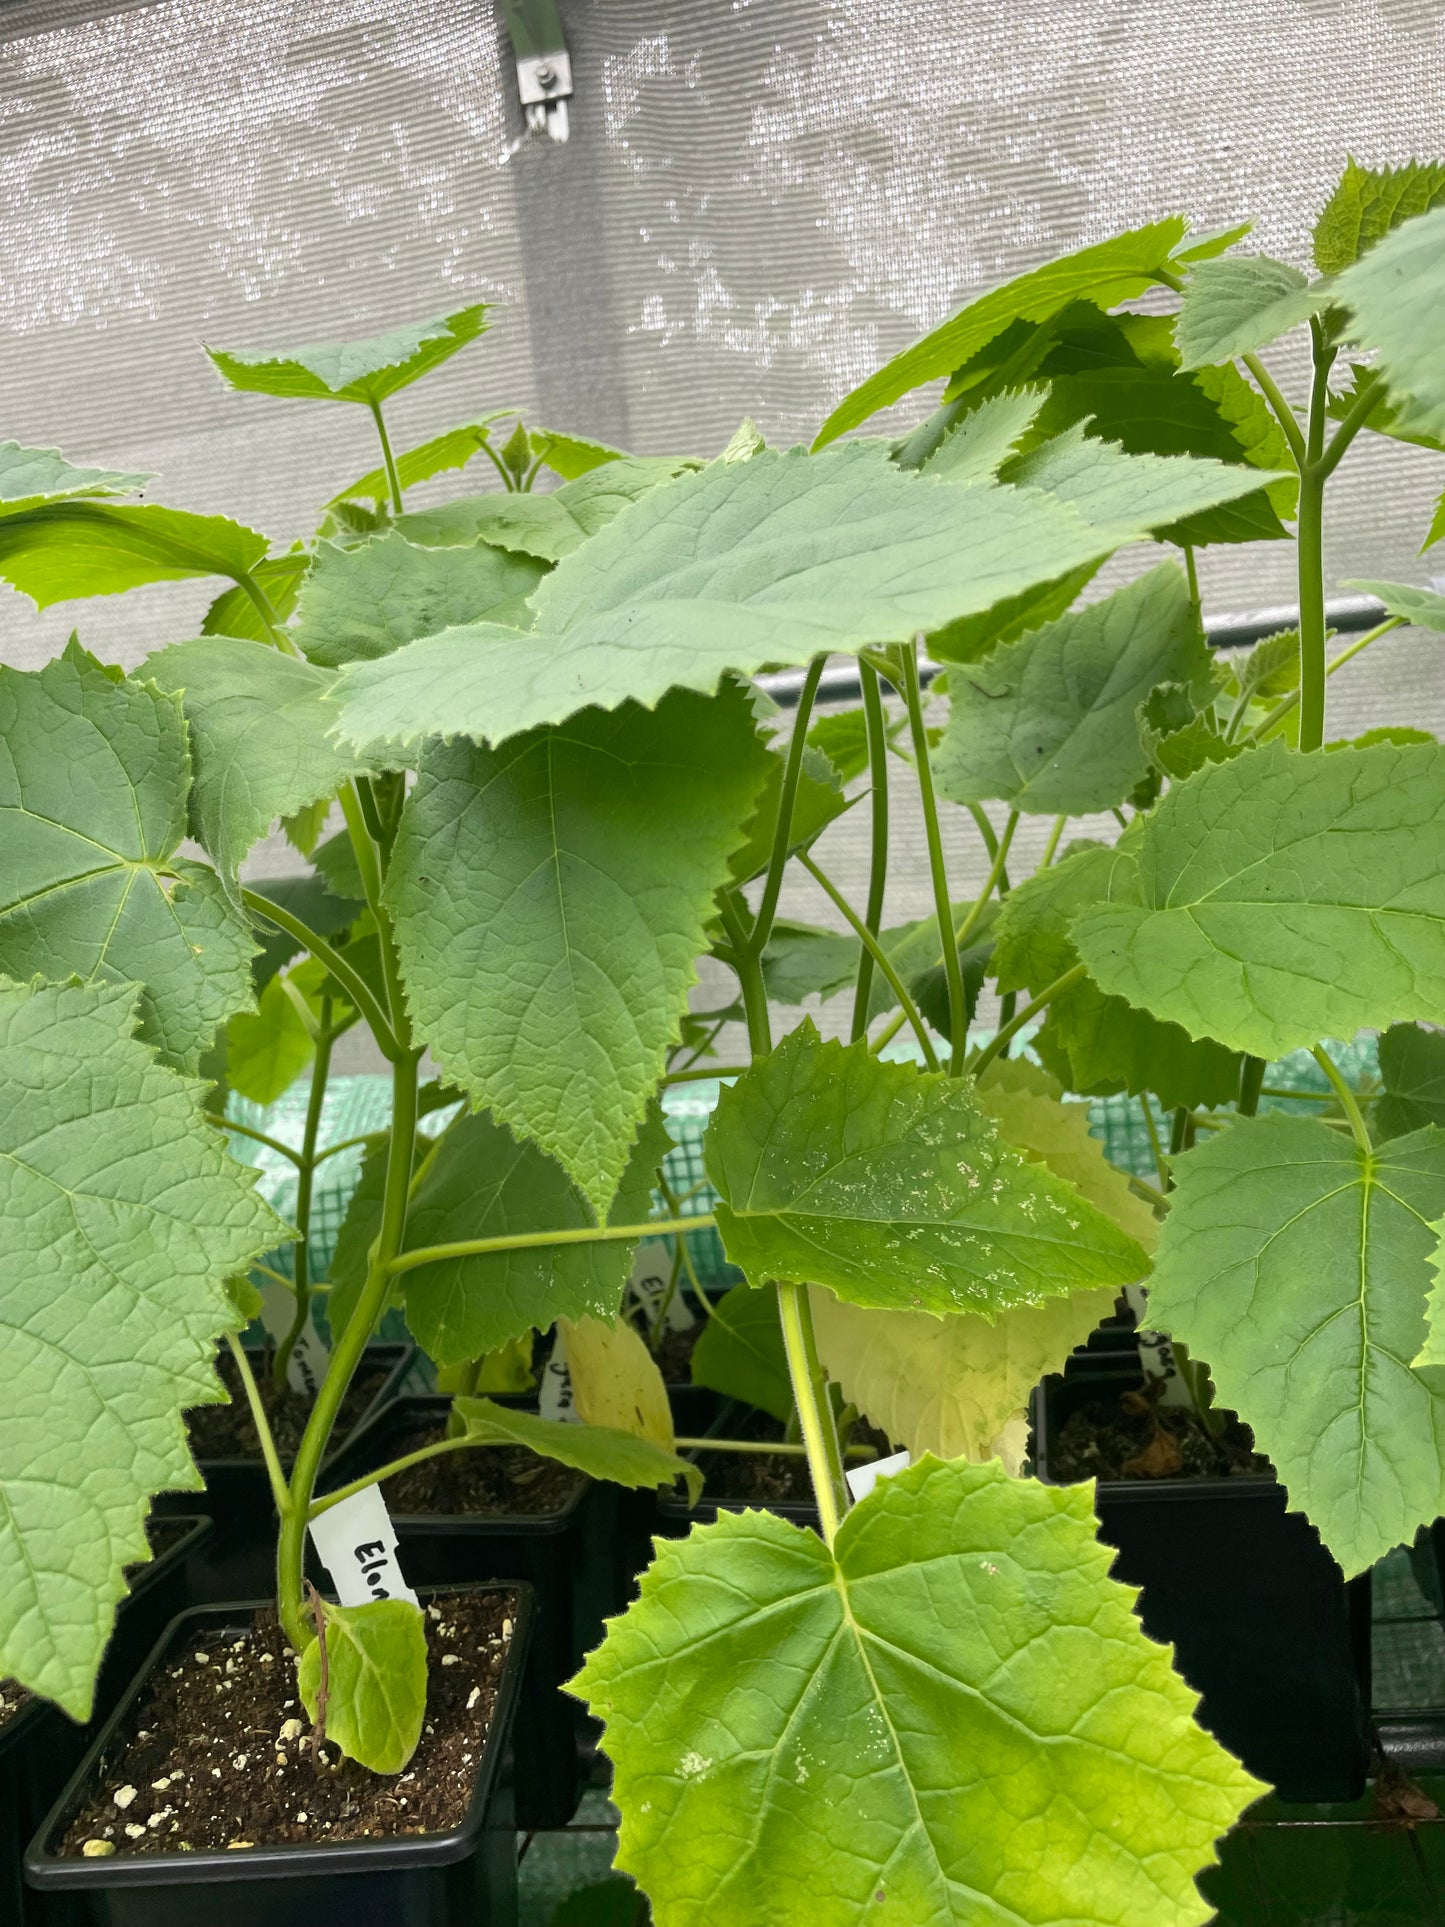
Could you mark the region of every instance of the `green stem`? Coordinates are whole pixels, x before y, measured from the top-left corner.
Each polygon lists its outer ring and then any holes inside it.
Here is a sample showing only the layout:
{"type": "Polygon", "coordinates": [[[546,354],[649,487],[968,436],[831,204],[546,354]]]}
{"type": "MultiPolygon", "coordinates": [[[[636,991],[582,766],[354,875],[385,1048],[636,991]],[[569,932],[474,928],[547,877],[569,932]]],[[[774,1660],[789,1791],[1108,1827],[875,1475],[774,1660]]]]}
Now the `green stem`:
{"type": "Polygon", "coordinates": [[[1010,1040],[1056,997],[1086,976],[1086,966],[1080,962],[1058,978],[996,1032],[995,1037],[969,1061],[967,1068],[976,1078],[997,1057],[1003,1054],[1010,1040]]]}
{"type": "Polygon", "coordinates": [[[299,1153],[279,1140],[223,1115],[207,1112],[205,1120],[223,1131],[233,1132],[259,1143],[297,1165],[301,1162],[299,1153]]]}
{"type": "Polygon", "coordinates": [[[372,400],[369,405],[381,446],[391,499],[393,513],[399,517],[403,512],[403,492],[398,470],[393,454],[379,401],[372,400]]]}
{"type": "Polygon", "coordinates": [[[1052,866],[1064,830],[1069,820],[1068,815],[1060,815],[1055,819],[1042,857],[1038,866],[1039,871],[1044,871],[1052,866]]]}
{"type": "Polygon", "coordinates": [[[737,975],[742,993],[751,1049],[754,1058],[770,1049],[770,1041],[759,1047],[758,1038],[770,1039],[766,992],[761,970],[760,954],[751,949],[735,895],[730,889],[718,891],[719,913],[732,946],[731,965],[737,975]]]}
{"type": "Polygon", "coordinates": [[[1167,1194],[1171,1186],[1171,1178],[1167,1159],[1153,1115],[1153,1106],[1149,1093],[1145,1091],[1139,1095],[1146,1131],[1149,1138],[1162,1193],[1167,1194]]]}
{"type": "Polygon", "coordinates": [[[1153,1206],[1160,1208],[1167,1206],[1169,1200],[1163,1189],[1150,1184],[1144,1179],[1134,1174],[1128,1174],[1129,1187],[1153,1206]]]}
{"type": "Polygon", "coordinates": [[[377,851],[366,822],[355,781],[349,781],[340,788],[339,798],[356,859],[364,896],[368,907],[379,920],[381,911],[380,899],[381,879],[377,851]]]}
{"type": "MultiPolygon", "coordinates": [[[[879,677],[872,665],[860,662],[860,684],[862,693],[870,779],[870,876],[864,923],[875,939],[881,927],[889,853],[888,744],[879,677]]],[[[860,957],[850,1028],[850,1041],[856,1041],[866,1034],[872,986],[873,956],[866,946],[860,957]]]]}
{"type": "Polygon", "coordinates": [[[1003,831],[997,841],[990,871],[977,898],[954,933],[954,946],[956,951],[961,951],[969,937],[982,919],[995,890],[1001,886],[1003,893],[1007,894],[1007,879],[1006,864],[1011,844],[1020,819],[1019,811],[1010,812],[1003,831]]]}
{"type": "Polygon", "coordinates": [[[1253,1116],[1257,1114],[1266,1065],[1264,1059],[1247,1054],[1241,1061],[1240,1084],[1236,1108],[1241,1116],[1253,1116]]]}
{"type": "Polygon", "coordinates": [[[293,1250],[295,1309],[291,1326],[277,1348],[272,1373],[278,1385],[285,1386],[288,1362],[310,1316],[309,1235],[317,1139],[324,1105],[334,1039],[331,1029],[332,999],[323,996],[299,1163],[295,1222],[298,1234],[293,1250]]]}
{"type": "Polygon", "coordinates": [[[709,1213],[676,1220],[655,1220],[646,1223],[616,1226],[590,1226],[458,1241],[389,1253],[382,1266],[389,1277],[436,1262],[507,1251],[573,1245],[632,1241],[686,1231],[699,1231],[713,1227],[716,1219],[709,1213]]]}
{"type": "Polygon", "coordinates": [[[831,1453],[821,1415],[827,1407],[827,1383],[803,1317],[804,1286],[781,1282],[777,1285],[781,1327],[794,1399],[824,1539],[829,1546],[833,1544],[846,1503],[846,1488],[840,1493],[835,1479],[834,1456],[838,1450],[835,1437],[831,1453]]]}
{"type": "Polygon", "coordinates": [[[920,798],[924,819],[935,910],[949,1003],[950,1076],[962,1072],[968,1025],[967,1006],[958,949],[953,940],[953,916],[922,706],[918,667],[918,648],[916,640],[901,650],[903,693],[908,713],[920,798]]]}
{"type": "MultiPolygon", "coordinates": [[[[1358,638],[1335,656],[1326,665],[1325,674],[1327,679],[1382,636],[1404,625],[1405,618],[1391,617],[1358,638]]],[[[1298,703],[1300,694],[1297,689],[1288,693],[1243,739],[1246,745],[1265,738],[1298,703]]]]}
{"type": "Polygon", "coordinates": [[[1297,551],[1300,623],[1299,748],[1303,751],[1319,750],[1323,743],[1325,719],[1325,626],[1323,576],[1323,511],[1324,477],[1308,465],[1300,476],[1297,533],[1297,551]]]}
{"type": "Polygon", "coordinates": [[[1195,1119],[1188,1106],[1178,1106],[1172,1113],[1169,1151],[1171,1162],[1193,1146],[1195,1119]]]}
{"type": "Polygon", "coordinates": [[[227,1332],[226,1340],[242,1384],[256,1430],[274,1501],[280,1514],[284,1517],[290,1502],[286,1480],[257,1386],[243,1347],[234,1334],[227,1332]]]}
{"type": "Polygon", "coordinates": [[[782,781],[773,844],[758,911],[748,941],[754,955],[761,958],[771,934],[791,843],[792,821],[796,796],[800,781],[810,714],[827,658],[822,653],[810,662],[799,698],[782,781]]]}
{"type": "Polygon", "coordinates": [[[306,1527],[317,1478],[344,1397],[384,1307],[391,1285],[390,1262],[397,1256],[404,1236],[418,1113],[417,1069],[420,1052],[411,1048],[408,1035],[402,1057],[392,1065],[392,1120],[380,1228],[371,1253],[367,1276],[355,1308],[334,1349],[296,1455],[278,1548],[278,1610],[284,1630],[298,1652],[304,1649],[303,1578],[306,1527]]]}
{"type": "Polygon", "coordinates": [[[1202,634],[1202,607],[1194,549],[1192,544],[1182,543],[1181,548],[1185,563],[1189,602],[1195,618],[1196,627],[1202,634]]]}
{"type": "Polygon", "coordinates": [[[326,1147],[317,1153],[313,1163],[317,1165],[349,1149],[369,1143],[369,1133],[341,1140],[326,1147]]]}
{"type": "Polygon", "coordinates": [[[308,1522],[318,1518],[338,1504],[373,1485],[379,1485],[415,1465],[460,1449],[483,1449],[485,1443],[465,1436],[452,1436],[418,1449],[384,1465],[310,1502],[307,1513],[308,1522]]]}
{"type": "Polygon", "coordinates": [[[1326,478],[1332,473],[1377,403],[1382,386],[1382,377],[1376,371],[1362,382],[1354,402],[1346,413],[1332,439],[1319,457],[1319,467],[1326,478]]]}
{"type": "Polygon", "coordinates": [[[1253,377],[1280,424],[1297,468],[1303,469],[1307,459],[1305,439],[1293,410],[1283,396],[1266,367],[1254,353],[1245,353],[1240,358],[1246,368],[1253,377]]]}
{"type": "Polygon", "coordinates": [[[940,1065],[926,1027],[909,992],[881,944],[809,854],[804,851],[798,859],[845,917],[863,945],[864,954],[872,960],[884,977],[917,1037],[928,1069],[938,1073],[940,1065]]]}
{"type": "Polygon", "coordinates": [[[405,1053],[394,1031],[368,987],[344,956],[286,909],[252,890],[242,888],[243,905],[254,913],[283,929],[309,950],[312,956],[324,963],[329,973],[366,1020],[383,1054],[394,1064],[400,1062],[405,1053]]]}
{"type": "MultiPolygon", "coordinates": [[[[805,1456],[807,1447],[802,1443],[783,1440],[750,1440],[731,1438],[677,1438],[674,1442],[675,1451],[753,1453],[765,1455],[805,1456]]],[[[866,1445],[850,1445],[843,1449],[846,1458],[868,1463],[878,1457],[877,1448],[866,1445]]]]}
{"type": "Polygon", "coordinates": [[[1328,1054],[1317,1044],[1310,1047],[1312,1056],[1328,1077],[1338,1098],[1357,1144],[1361,1151],[1368,1155],[1372,1149],[1368,1131],[1354,1094],[1328,1054]]]}
{"type": "Polygon", "coordinates": [[[747,1070],[747,1065],[727,1065],[716,1067],[703,1066],[667,1073],[661,1081],[664,1086],[687,1082],[729,1078],[742,1075],[747,1070]]]}
{"type": "Polygon", "coordinates": [[[243,571],[233,578],[255,608],[274,645],[280,653],[294,657],[300,653],[282,625],[278,613],[258,581],[249,571],[243,571]]]}

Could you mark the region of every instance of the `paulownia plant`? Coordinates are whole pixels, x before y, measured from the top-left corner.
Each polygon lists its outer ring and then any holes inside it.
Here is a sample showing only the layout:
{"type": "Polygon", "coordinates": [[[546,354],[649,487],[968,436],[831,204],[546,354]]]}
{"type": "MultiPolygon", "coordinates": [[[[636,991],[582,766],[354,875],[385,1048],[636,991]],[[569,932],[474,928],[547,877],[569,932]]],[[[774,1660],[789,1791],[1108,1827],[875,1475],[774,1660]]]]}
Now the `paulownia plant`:
{"type": "MultiPolygon", "coordinates": [[[[793,1425],[817,1497],[818,1532],[745,1510],[665,1545],[574,1685],[604,1721],[623,1818],[620,1855],[663,1923],[1203,1923],[1194,1877],[1259,1785],[1193,1721],[1194,1696],[1143,1631],[1094,1534],[1090,1491],[1020,1478],[1027,1393],[1153,1265],[1151,1315],[1204,1360],[1348,1573],[1442,1510],[1433,1225],[1445,1218],[1445,1071],[1430,1024],[1445,1021],[1445,762],[1418,730],[1324,748],[1326,674],[1388,628],[1445,614],[1424,591],[1377,583],[1388,621],[1328,659],[1319,545],[1324,484],[1362,426],[1439,445],[1445,366],[1431,321],[1445,258],[1435,170],[1349,171],[1319,223],[1317,282],[1166,219],[1044,266],[972,303],[841,402],[811,450],[770,450],[749,424],[714,461],[644,459],[493,416],[394,456],[382,403],[482,330],[477,307],[361,344],[213,359],[236,387],[365,406],[381,429],[383,466],[334,495],[316,542],[279,553],[236,524],[123,500],[139,479],[12,446],[0,452],[0,573],[43,603],[191,573],[230,578],[202,628],[124,677],[76,644],[37,674],[0,671],[0,942],[10,1404],[0,1428],[0,1667],[81,1715],[151,1493],[193,1482],[180,1414],[219,1393],[210,1360],[224,1339],[249,1390],[239,1273],[287,1235],[227,1155],[198,1072],[268,1095],[311,1066],[284,1362],[312,1311],[305,1236],[331,1042],[364,1021],[392,1069],[392,1125],[370,1149],[329,1283],[334,1348],[290,1476],[261,1431],[279,1513],[278,1602],[311,1697],[321,1658],[300,1601],[305,1534],[340,1401],[383,1311],[398,1302],[426,1351],[464,1386],[561,1324],[588,1424],[563,1426],[462,1393],[441,1452],[519,1443],[644,1488],[683,1472],[645,1350],[617,1316],[637,1239],[713,1224],[746,1280],[705,1340],[715,1369],[793,1425]],[[1205,646],[1194,554],[1209,543],[1289,538],[1300,554],[1300,626],[1225,667],[1205,646]],[[707,1071],[729,1075],[705,1142],[714,1212],[684,1218],[660,1181],[663,1085],[707,1071]],[[1108,1166],[1077,1098],[1113,1090],[1171,1116],[1154,1185],[1108,1166]],[[885,922],[891,796],[917,794],[930,856],[931,916],[885,922]],[[1338,1100],[1316,1120],[1260,1112],[1267,1057],[1314,1049],[1338,1100]],[[915,1457],[855,1505],[843,1476],[845,1399],[915,1457]],[[866,901],[853,905],[819,861],[819,837],[856,800],[872,834],[866,901]],[[318,872],[281,890],[241,882],[241,860],[278,816],[318,872]],[[715,1056],[728,1011],[688,1011],[702,954],[735,973],[749,1061],[715,1056]],[[1372,1129],[1327,1040],[1388,1024],[1372,1129]],[[1310,322],[1315,373],[1302,417],[1259,359],[1277,333],[1310,322]],[[989,873],[976,896],[952,894],[941,822],[952,805],[978,826],[989,873]],[[902,442],[837,438],[939,377],[941,405],[902,442]],[[403,492],[482,453],[507,486],[417,509],[403,492]],[[784,886],[801,870],[831,899],[841,930],[786,920],[784,886]],[[857,664],[859,711],[813,717],[831,655],[857,664]],[[1079,600],[1106,559],[1145,540],[1164,545],[1111,594],[1079,600]],[[786,666],[805,671],[790,731],[752,679],[786,666]],[[1009,875],[1022,815],[1053,820],[1038,874],[1009,875]],[[844,998],[834,1031],[776,1021],[810,995],[844,998]],[[1067,839],[1070,819],[1114,814],[1118,840],[1067,839]],[[1002,999],[993,1035],[970,1038],[984,980],[1002,999]],[[1177,316],[1131,311],[1151,288],[1179,294],[1177,316]],[[1362,356],[1343,392],[1331,377],[1346,344],[1362,356]],[[345,832],[317,845],[335,801],[345,832]]],[[[361,1761],[395,1771],[421,1721],[422,1622],[395,1601],[337,1611],[330,1730],[361,1761]],[[368,1728],[378,1671],[408,1730],[368,1728]]]]}

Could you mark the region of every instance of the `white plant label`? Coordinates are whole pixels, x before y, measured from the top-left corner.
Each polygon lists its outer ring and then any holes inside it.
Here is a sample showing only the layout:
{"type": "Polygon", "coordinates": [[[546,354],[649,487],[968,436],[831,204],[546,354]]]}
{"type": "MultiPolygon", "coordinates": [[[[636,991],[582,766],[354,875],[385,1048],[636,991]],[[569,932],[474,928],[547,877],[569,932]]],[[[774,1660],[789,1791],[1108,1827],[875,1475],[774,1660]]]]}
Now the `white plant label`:
{"type": "Polygon", "coordinates": [[[318,1555],[331,1577],[341,1605],[350,1607],[385,1599],[403,1599],[415,1605],[420,1603],[404,1578],[397,1557],[397,1537],[380,1489],[374,1484],[362,1489],[311,1521],[309,1531],[318,1555]]]}
{"type": "Polygon", "coordinates": [[[879,1479],[889,1477],[907,1468],[911,1463],[911,1454],[907,1449],[883,1459],[862,1463],[846,1471],[845,1477],[851,1496],[855,1502],[861,1501],[872,1491],[879,1479]]]}
{"type": "MultiPolygon", "coordinates": [[[[674,1255],[672,1238],[648,1238],[641,1241],[637,1247],[628,1284],[629,1295],[642,1309],[650,1327],[655,1324],[659,1310],[672,1282],[674,1255]]],[[[691,1329],[696,1321],[680,1285],[668,1302],[664,1323],[669,1330],[684,1331],[691,1329]]]]}
{"type": "Polygon", "coordinates": [[[1147,1388],[1160,1387],[1158,1402],[1164,1406],[1192,1408],[1194,1401],[1179,1368],[1172,1339],[1162,1331],[1140,1330],[1137,1334],[1139,1360],[1147,1388]]]}
{"type": "MultiPolygon", "coordinates": [[[[291,1389],[313,1399],[326,1372],[330,1350],[309,1319],[292,1350],[287,1365],[287,1382],[291,1389]]],[[[262,1290],[261,1321],[276,1344],[281,1344],[289,1333],[295,1312],[295,1295],[281,1283],[268,1280],[262,1290]]]]}
{"type": "Polygon", "coordinates": [[[565,1334],[559,1325],[555,1331],[553,1348],[541,1375],[539,1390],[539,1416],[548,1420],[581,1423],[581,1415],[576,1409],[566,1352],[565,1334]]]}

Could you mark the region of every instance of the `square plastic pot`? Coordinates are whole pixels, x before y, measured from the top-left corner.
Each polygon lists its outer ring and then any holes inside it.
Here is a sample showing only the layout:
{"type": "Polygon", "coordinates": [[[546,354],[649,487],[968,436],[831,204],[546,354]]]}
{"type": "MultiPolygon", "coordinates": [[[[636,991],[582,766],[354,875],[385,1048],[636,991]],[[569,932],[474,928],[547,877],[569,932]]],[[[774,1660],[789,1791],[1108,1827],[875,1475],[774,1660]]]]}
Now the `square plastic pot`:
{"type": "Polygon", "coordinates": [[[319,1845],[295,1845],[96,1859],[57,1856],[56,1846],[109,1746],[136,1718],[137,1702],[152,1672],[201,1633],[240,1631],[261,1602],[219,1604],[190,1610],[171,1622],[49,1812],[25,1856],[25,1880],[41,1896],[60,1898],[77,1927],[300,1927],[517,1927],[515,1822],[505,1760],[533,1618],[532,1594],[519,1585],[513,1637],[499,1684],[495,1713],[478,1765],[469,1808],[459,1827],[446,1833],[319,1845]]]}
{"type": "MultiPolygon", "coordinates": [[[[536,1594],[536,1610],[514,1746],[514,1782],[518,1825],[526,1830],[559,1828],[574,1815],[585,1783],[585,1713],[581,1703],[560,1689],[599,1638],[613,1590],[615,1511],[611,1490],[588,1484],[560,1512],[547,1515],[393,1515],[400,1566],[412,1587],[487,1580],[526,1582],[536,1594]]],[[[318,1489],[322,1492],[347,1484],[400,1456],[402,1440],[419,1429],[444,1423],[451,1401],[445,1396],[411,1395],[393,1399],[364,1422],[330,1463],[318,1489]]]]}
{"type": "MultiPolygon", "coordinates": [[[[206,1511],[215,1523],[216,1535],[196,1573],[193,1597],[197,1603],[219,1602],[273,1592],[277,1532],[275,1508],[264,1464],[258,1454],[255,1458],[203,1459],[197,1462],[205,1482],[205,1491],[160,1494],[153,1505],[157,1513],[206,1511]]],[[[385,1370],[386,1377],[348,1437],[397,1393],[416,1354],[410,1343],[377,1342],[367,1346],[359,1371],[385,1370]]]]}
{"type": "Polygon", "coordinates": [[[163,1553],[139,1569],[132,1590],[118,1605],[115,1627],[97,1678],[92,1721],[79,1726],[48,1700],[33,1699],[0,1730],[0,1921],[41,1921],[41,1905],[23,1889],[22,1858],[25,1846],[88,1746],[91,1736],[114,1708],[165,1628],[188,1604],[188,1579],[191,1566],[213,1534],[210,1519],[176,1515],[166,1522],[179,1530],[177,1538],[163,1553]]]}
{"type": "MultiPolygon", "coordinates": [[[[1362,1793],[1370,1757],[1368,1728],[1370,1607],[1369,1574],[1348,1583],[1304,1515],[1287,1510],[1286,1490],[1267,1476],[1208,1479],[1100,1480],[1095,1491],[1100,1540],[1118,1549],[1113,1576],[1142,1589],[1138,1611],[1147,1634],[1174,1647],[1178,1671],[1201,1696],[1198,1718],[1217,1739],[1288,1802],[1343,1802],[1362,1793]]],[[[1035,1397],[1035,1463],[1038,1478],[1050,1484],[1050,1440],[1073,1412],[1094,1399],[1140,1386],[1138,1371],[1095,1372],[1080,1378],[1047,1378],[1035,1397]]]]}

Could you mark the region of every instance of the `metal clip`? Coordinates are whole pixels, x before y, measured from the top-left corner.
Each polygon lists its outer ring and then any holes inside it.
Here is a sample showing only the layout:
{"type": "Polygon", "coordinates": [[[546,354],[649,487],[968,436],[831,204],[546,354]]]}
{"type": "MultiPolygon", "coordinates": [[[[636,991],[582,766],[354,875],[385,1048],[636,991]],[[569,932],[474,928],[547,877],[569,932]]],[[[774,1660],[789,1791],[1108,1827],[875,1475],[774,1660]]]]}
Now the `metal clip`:
{"type": "Polygon", "coordinates": [[[544,133],[555,141],[566,142],[569,134],[569,112],[567,103],[573,92],[571,67],[555,0],[503,0],[503,11],[515,58],[518,89],[528,133],[544,133]]]}

